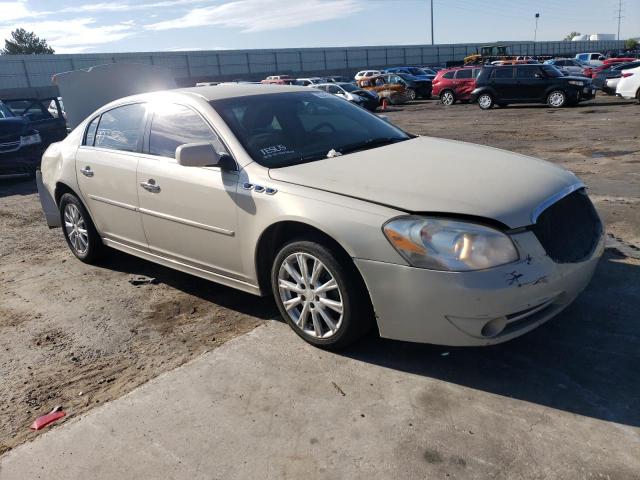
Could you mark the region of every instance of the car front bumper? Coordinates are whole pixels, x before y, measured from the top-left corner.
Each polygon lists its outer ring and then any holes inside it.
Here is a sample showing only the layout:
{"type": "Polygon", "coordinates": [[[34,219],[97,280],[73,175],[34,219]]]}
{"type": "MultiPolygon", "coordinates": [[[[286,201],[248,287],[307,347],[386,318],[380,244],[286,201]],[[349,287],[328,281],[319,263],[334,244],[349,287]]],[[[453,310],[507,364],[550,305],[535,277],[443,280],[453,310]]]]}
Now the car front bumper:
{"type": "Polygon", "coordinates": [[[592,254],[585,262],[558,265],[550,259],[533,233],[528,231],[512,236],[521,254],[521,260],[515,263],[482,271],[468,272],[442,272],[355,258],[356,264],[362,274],[372,299],[381,336],[392,339],[453,346],[478,346],[502,343],[530,331],[556,315],[571,303],[588,284],[604,249],[604,236],[601,236],[592,254]]]}

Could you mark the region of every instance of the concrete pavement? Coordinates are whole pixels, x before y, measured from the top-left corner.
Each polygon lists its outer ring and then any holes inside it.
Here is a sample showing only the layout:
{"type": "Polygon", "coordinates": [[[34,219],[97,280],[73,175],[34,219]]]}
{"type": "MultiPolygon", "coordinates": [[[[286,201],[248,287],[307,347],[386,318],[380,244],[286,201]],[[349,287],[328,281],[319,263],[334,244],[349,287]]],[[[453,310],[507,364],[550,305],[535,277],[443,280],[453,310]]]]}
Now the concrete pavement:
{"type": "MultiPolygon", "coordinates": [[[[562,378],[545,365],[526,364],[532,349],[536,350],[560,330],[549,327],[501,349],[449,349],[369,339],[346,356],[317,350],[300,341],[284,324],[272,321],[84,416],[72,420],[0,457],[0,479],[133,479],[360,478],[406,479],[423,478],[640,478],[640,435],[637,412],[628,412],[615,402],[627,398],[625,392],[610,391],[610,400],[602,399],[599,384],[581,385],[564,371],[564,362],[558,364],[562,378]],[[485,376],[479,384],[468,379],[485,376]],[[540,381],[552,384],[547,391],[540,381]]],[[[547,353],[555,364],[558,349],[551,343],[547,353]]]]}

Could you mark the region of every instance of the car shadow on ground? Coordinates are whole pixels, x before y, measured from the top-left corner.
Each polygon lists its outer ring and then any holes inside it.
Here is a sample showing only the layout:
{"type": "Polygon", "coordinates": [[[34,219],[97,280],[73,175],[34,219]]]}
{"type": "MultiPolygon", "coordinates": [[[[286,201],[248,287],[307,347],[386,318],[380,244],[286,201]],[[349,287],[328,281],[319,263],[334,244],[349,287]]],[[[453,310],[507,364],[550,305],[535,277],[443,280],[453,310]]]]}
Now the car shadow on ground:
{"type": "Polygon", "coordinates": [[[37,192],[37,188],[34,175],[27,176],[29,177],[0,179],[0,198],[18,195],[30,195],[37,192]]]}
{"type": "Polygon", "coordinates": [[[386,340],[373,337],[368,338],[341,354],[354,359],[384,367],[432,378],[577,414],[636,427],[640,426],[640,383],[638,373],[640,366],[640,316],[638,312],[640,293],[640,266],[623,263],[615,252],[607,251],[591,284],[576,302],[554,319],[530,333],[505,344],[480,348],[454,348],[386,340]]]}
{"type": "Polygon", "coordinates": [[[264,320],[273,319],[279,315],[276,305],[271,297],[260,297],[228,287],[145,260],[119,251],[109,249],[106,255],[99,260],[97,267],[120,272],[131,274],[132,278],[141,276],[149,278],[183,292],[201,299],[232,310],[264,320]]]}

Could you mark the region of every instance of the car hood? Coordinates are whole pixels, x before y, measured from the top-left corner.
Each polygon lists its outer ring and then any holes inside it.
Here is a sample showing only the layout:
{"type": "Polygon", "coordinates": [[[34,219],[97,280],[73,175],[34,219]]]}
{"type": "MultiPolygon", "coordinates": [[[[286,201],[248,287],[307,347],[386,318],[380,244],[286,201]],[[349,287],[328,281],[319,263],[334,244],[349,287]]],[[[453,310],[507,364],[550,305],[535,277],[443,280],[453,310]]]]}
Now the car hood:
{"type": "Polygon", "coordinates": [[[498,149],[449,140],[426,137],[418,137],[413,139],[386,146],[313,162],[270,170],[269,175],[275,180],[336,193],[411,212],[468,215],[496,220],[512,229],[532,224],[536,210],[552,197],[580,182],[574,174],[545,161],[498,149]]]}

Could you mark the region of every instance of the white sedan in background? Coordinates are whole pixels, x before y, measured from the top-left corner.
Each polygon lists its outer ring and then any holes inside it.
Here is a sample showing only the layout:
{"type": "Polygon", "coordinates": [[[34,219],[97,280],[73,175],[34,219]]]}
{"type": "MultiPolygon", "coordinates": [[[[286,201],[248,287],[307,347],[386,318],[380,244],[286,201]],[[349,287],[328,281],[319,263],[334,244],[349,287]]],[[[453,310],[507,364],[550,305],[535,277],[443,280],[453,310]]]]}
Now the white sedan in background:
{"type": "Polygon", "coordinates": [[[640,103],[640,66],[632,69],[622,71],[622,75],[616,87],[616,95],[628,99],[636,98],[640,103]]]}

